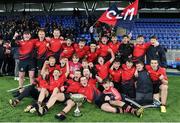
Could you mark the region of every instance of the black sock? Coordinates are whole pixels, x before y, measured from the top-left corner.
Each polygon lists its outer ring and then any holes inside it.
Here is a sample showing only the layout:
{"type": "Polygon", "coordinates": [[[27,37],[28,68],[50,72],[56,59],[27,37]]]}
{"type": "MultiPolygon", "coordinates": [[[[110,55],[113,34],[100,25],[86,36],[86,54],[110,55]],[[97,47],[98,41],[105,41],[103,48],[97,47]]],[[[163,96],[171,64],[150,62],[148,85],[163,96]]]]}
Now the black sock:
{"type": "Polygon", "coordinates": [[[119,108],[116,108],[116,113],[120,113],[120,112],[119,108]]]}

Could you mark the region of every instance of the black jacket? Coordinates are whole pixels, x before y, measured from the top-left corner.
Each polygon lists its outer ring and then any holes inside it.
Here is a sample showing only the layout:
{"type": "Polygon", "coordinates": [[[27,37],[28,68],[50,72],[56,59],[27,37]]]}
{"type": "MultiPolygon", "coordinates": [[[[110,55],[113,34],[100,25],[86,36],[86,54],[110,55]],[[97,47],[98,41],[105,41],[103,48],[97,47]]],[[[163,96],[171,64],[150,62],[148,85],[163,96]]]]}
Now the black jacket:
{"type": "Polygon", "coordinates": [[[3,45],[0,45],[0,59],[3,59],[4,57],[4,49],[3,45]]]}
{"type": "Polygon", "coordinates": [[[159,63],[159,64],[161,67],[165,67],[166,69],[167,65],[167,61],[166,58],[165,49],[161,46],[160,45],[156,47],[155,47],[151,45],[148,49],[146,54],[146,58],[147,64],[150,64],[150,61],[153,59],[157,59],[159,63]]]}
{"type": "Polygon", "coordinates": [[[133,54],[134,45],[132,43],[124,44],[122,43],[119,48],[118,53],[120,56],[121,62],[122,64],[125,63],[129,56],[133,54]]]}
{"type": "Polygon", "coordinates": [[[139,71],[138,74],[136,88],[136,92],[143,93],[152,93],[153,91],[153,87],[152,82],[150,78],[149,73],[145,70],[141,70],[143,71],[139,71]]]}

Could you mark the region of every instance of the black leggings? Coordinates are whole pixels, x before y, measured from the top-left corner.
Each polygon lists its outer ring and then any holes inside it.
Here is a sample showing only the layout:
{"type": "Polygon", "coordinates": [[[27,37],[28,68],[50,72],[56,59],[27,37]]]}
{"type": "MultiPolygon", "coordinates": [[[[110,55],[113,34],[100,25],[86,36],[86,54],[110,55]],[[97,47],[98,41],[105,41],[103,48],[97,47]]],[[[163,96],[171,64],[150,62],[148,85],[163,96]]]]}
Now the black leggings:
{"type": "Polygon", "coordinates": [[[25,89],[17,98],[20,102],[23,98],[27,97],[31,97],[36,100],[38,99],[40,92],[37,90],[35,85],[31,85],[26,88],[25,89]]]}

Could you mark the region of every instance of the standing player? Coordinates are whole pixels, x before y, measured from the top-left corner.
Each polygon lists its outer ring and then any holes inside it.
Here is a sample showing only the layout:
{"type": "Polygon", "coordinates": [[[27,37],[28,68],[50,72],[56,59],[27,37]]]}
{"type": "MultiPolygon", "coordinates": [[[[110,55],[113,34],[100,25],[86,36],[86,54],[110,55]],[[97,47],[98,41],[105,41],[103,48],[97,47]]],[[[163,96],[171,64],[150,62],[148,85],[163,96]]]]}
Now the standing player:
{"type": "Polygon", "coordinates": [[[24,31],[23,36],[23,40],[17,41],[15,41],[16,37],[20,34],[16,33],[15,34],[13,38],[12,45],[13,46],[18,46],[19,48],[19,61],[20,59],[19,66],[19,89],[21,93],[23,90],[24,79],[26,70],[30,71],[29,72],[30,83],[33,83],[34,81],[34,73],[35,69],[34,58],[33,53],[35,44],[33,40],[29,39],[31,38],[31,35],[29,31],[24,31]]]}
{"type": "Polygon", "coordinates": [[[116,55],[116,54],[118,51],[120,44],[120,42],[118,42],[117,38],[114,34],[111,39],[111,42],[108,43],[108,46],[111,48],[115,55],[116,55]]]}
{"type": "Polygon", "coordinates": [[[159,66],[158,60],[156,59],[152,59],[149,66],[148,64],[146,67],[146,68],[150,75],[153,85],[153,95],[154,99],[159,100],[161,99],[161,104],[162,102],[161,108],[161,112],[164,113],[166,112],[166,104],[168,92],[168,79],[166,73],[166,69],[159,66]]]}
{"type": "Polygon", "coordinates": [[[82,60],[85,56],[86,55],[88,50],[89,50],[89,47],[84,45],[86,44],[85,39],[81,39],[83,40],[80,40],[78,44],[74,44],[75,53],[76,53],[80,60],[82,60]]]}
{"type": "Polygon", "coordinates": [[[96,58],[97,58],[99,53],[98,52],[96,43],[93,43],[93,41],[90,45],[90,49],[87,54],[87,61],[90,62],[96,62],[96,58]]]}
{"type": "Polygon", "coordinates": [[[59,59],[60,52],[62,47],[63,40],[61,39],[60,38],[60,34],[61,34],[59,29],[55,29],[53,32],[53,35],[54,37],[50,39],[49,44],[50,42],[50,49],[49,47],[50,55],[53,55],[56,59],[57,62],[59,59]]]}
{"type": "Polygon", "coordinates": [[[99,51],[99,56],[106,58],[105,59],[105,60],[108,59],[107,57],[109,53],[108,48],[109,50],[109,46],[107,45],[108,41],[108,37],[106,36],[102,36],[101,41],[99,44],[98,51],[99,49],[98,53],[99,51]]]}
{"type": "Polygon", "coordinates": [[[65,43],[62,47],[62,52],[60,56],[60,57],[64,57],[69,59],[70,60],[74,52],[74,47],[72,45],[72,39],[68,38],[67,40],[66,38],[66,45],[65,43]]]}
{"type": "Polygon", "coordinates": [[[152,59],[157,59],[159,64],[159,66],[164,67],[166,68],[167,66],[167,62],[164,48],[162,46],[158,45],[159,46],[155,45],[159,42],[158,41],[156,36],[152,36],[150,40],[151,44],[152,44],[148,49],[146,54],[146,58],[147,64],[151,64],[150,63],[152,59]]]}
{"type": "Polygon", "coordinates": [[[40,37],[36,40],[35,41],[35,47],[37,50],[37,64],[38,72],[40,75],[40,72],[47,57],[49,43],[45,40],[45,31],[43,30],[39,30],[38,33],[38,37],[40,37]]]}
{"type": "Polygon", "coordinates": [[[143,35],[139,35],[136,40],[138,42],[134,45],[133,58],[136,62],[137,61],[140,60],[144,62],[145,58],[144,57],[148,48],[150,47],[151,43],[151,42],[144,43],[144,36],[143,35]]]}
{"type": "Polygon", "coordinates": [[[128,35],[124,35],[122,41],[121,45],[119,47],[119,53],[118,53],[120,56],[121,60],[121,64],[127,63],[125,62],[130,58],[132,58],[133,51],[134,47],[132,43],[130,43],[130,39],[128,35]]]}

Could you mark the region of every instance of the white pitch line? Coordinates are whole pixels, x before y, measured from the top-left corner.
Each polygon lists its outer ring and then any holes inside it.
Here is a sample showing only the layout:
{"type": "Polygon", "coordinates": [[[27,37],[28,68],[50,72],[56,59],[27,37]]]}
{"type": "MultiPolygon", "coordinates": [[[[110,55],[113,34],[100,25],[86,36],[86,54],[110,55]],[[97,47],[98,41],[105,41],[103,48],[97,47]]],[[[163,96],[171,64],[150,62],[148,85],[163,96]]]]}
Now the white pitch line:
{"type": "MultiPolygon", "coordinates": [[[[8,92],[11,92],[19,89],[19,87],[15,88],[12,89],[6,91],[8,92]]],[[[23,87],[26,87],[32,84],[26,84],[28,85],[24,85],[23,87]]]]}

